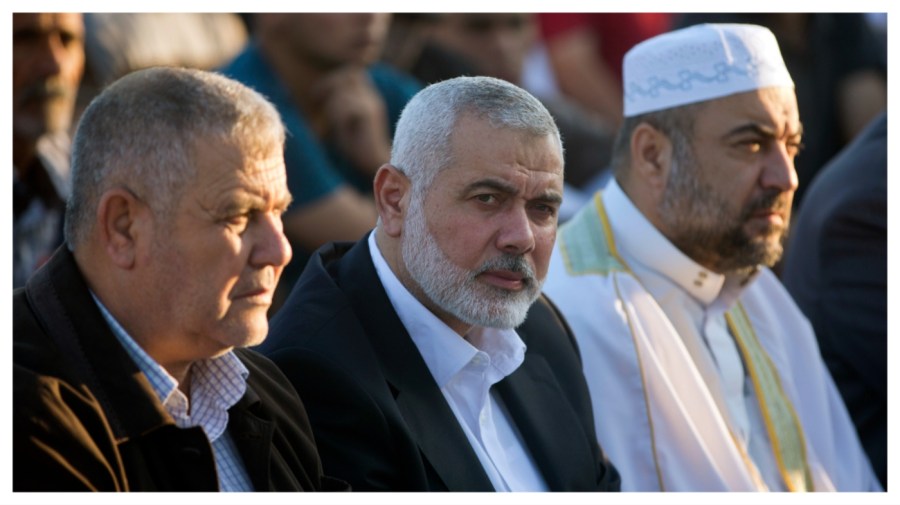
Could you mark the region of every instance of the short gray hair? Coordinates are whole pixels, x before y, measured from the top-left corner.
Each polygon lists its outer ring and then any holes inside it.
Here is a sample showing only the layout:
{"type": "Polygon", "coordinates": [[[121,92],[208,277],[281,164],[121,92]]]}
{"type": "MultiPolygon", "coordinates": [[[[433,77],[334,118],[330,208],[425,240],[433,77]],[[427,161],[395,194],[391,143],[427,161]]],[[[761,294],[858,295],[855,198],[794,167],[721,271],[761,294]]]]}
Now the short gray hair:
{"type": "Polygon", "coordinates": [[[455,126],[462,115],[469,114],[487,121],[494,127],[520,131],[537,137],[551,135],[555,137],[562,152],[562,143],[557,125],[549,112],[536,98],[523,89],[500,79],[479,76],[454,78],[430,85],[414,96],[405,107],[398,121],[394,138],[390,163],[412,180],[414,190],[423,192],[430,186],[438,172],[452,163],[451,137],[455,126]]]}
{"type": "Polygon", "coordinates": [[[246,156],[262,156],[283,150],[285,131],[278,112],[263,96],[242,84],[218,74],[192,69],[158,67],[133,72],[113,83],[91,102],[82,116],[73,142],[72,161],[72,191],[66,207],[65,236],[69,249],[73,250],[86,239],[93,228],[100,196],[111,187],[122,186],[134,192],[157,213],[167,218],[180,201],[184,191],[196,174],[194,151],[201,140],[229,143],[240,148],[246,156]]]}
{"type": "Polygon", "coordinates": [[[696,117],[702,107],[706,105],[708,101],[685,105],[625,118],[614,141],[611,164],[617,176],[624,176],[628,171],[631,161],[630,149],[631,145],[631,138],[636,128],[643,123],[648,124],[668,137],[673,145],[673,157],[678,160],[685,160],[692,152],[692,139],[696,117]]]}

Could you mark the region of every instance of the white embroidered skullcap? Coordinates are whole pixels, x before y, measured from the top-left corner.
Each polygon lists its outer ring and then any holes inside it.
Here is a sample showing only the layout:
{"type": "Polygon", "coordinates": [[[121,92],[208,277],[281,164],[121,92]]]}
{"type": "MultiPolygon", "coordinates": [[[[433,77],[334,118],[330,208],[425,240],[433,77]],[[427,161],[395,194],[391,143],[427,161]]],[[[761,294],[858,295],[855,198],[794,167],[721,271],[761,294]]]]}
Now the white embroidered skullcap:
{"type": "Polygon", "coordinates": [[[757,25],[741,24],[701,24],[663,34],[639,43],[625,54],[623,66],[624,116],[629,117],[767,87],[794,86],[781,54],[775,37],[769,29],[757,25]]]}

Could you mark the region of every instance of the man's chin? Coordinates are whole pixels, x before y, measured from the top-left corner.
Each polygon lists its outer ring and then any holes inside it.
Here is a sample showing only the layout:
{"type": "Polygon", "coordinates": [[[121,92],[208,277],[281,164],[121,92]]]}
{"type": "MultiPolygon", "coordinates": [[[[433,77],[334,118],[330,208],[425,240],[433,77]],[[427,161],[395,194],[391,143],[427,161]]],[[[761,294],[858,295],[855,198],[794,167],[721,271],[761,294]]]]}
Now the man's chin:
{"type": "Polygon", "coordinates": [[[780,235],[774,236],[764,237],[757,241],[754,245],[753,261],[754,265],[748,265],[750,266],[763,265],[768,267],[772,267],[780,260],[783,253],[783,248],[780,235]]]}
{"type": "Polygon", "coordinates": [[[235,348],[252,347],[260,344],[266,339],[268,332],[268,322],[266,318],[250,317],[237,326],[231,329],[230,334],[227,338],[227,343],[235,348]]]}

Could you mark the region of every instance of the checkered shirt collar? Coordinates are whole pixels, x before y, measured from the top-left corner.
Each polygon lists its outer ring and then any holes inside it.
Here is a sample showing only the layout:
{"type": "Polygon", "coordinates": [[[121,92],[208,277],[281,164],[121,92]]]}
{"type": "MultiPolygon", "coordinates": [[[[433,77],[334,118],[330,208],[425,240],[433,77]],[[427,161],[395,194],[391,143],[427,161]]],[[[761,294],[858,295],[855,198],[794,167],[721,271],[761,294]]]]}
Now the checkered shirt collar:
{"type": "Polygon", "coordinates": [[[201,426],[212,443],[227,429],[228,419],[228,409],[239,401],[246,391],[249,372],[232,351],[215,358],[196,361],[191,366],[191,402],[178,388],[178,382],[167,371],[148,355],[118,322],[92,291],[92,297],[118,340],[141,371],[147,378],[157,397],[180,428],[201,426]]]}

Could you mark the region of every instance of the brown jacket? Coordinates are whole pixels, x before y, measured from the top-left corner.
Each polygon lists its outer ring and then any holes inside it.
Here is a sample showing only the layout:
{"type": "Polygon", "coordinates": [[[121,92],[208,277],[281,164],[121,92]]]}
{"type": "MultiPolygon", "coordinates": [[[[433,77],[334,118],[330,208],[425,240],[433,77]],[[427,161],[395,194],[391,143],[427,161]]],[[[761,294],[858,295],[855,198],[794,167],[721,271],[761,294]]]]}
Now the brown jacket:
{"type": "MultiPolygon", "coordinates": [[[[24,288],[14,291],[13,310],[14,322],[13,485],[14,491],[85,490],[123,491],[176,490],[214,491],[218,489],[216,469],[211,446],[201,428],[179,429],[157,399],[146,377],[140,372],[104,321],[70,252],[63,246],[24,288]]],[[[242,399],[230,409],[228,429],[240,453],[256,490],[318,490],[338,488],[343,484],[324,476],[305,410],[294,389],[271,362],[253,351],[237,349],[235,353],[250,371],[247,391],[242,399]]]]}

